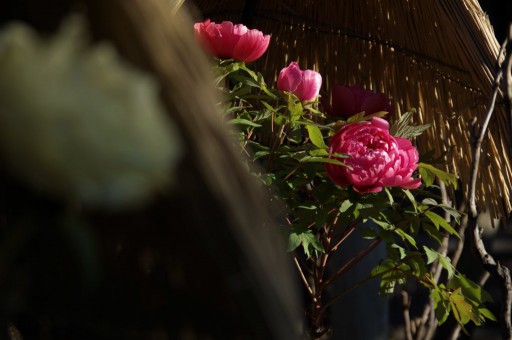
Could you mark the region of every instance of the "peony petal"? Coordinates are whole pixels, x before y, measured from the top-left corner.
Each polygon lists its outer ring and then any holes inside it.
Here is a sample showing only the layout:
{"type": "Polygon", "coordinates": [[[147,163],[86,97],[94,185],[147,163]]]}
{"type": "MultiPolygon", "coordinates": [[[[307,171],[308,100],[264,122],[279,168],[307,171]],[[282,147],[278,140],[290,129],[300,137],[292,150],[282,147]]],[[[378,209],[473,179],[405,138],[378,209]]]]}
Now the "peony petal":
{"type": "Polygon", "coordinates": [[[373,117],[371,121],[371,125],[374,127],[387,131],[389,130],[389,123],[384,119],[376,117],[373,117]]]}
{"type": "Polygon", "coordinates": [[[318,72],[311,70],[304,70],[302,76],[302,81],[297,89],[297,97],[301,100],[306,101],[311,100],[318,96],[322,82],[322,77],[318,72]]]}
{"type": "Polygon", "coordinates": [[[263,32],[256,30],[248,30],[245,34],[241,36],[237,43],[234,47],[233,54],[233,58],[246,62],[251,62],[261,57],[268,47],[270,39],[270,35],[263,36],[263,32]]]}
{"type": "Polygon", "coordinates": [[[282,69],[279,75],[277,85],[278,90],[293,93],[295,93],[302,81],[302,77],[303,73],[296,62],[291,62],[288,67],[282,69]]]}
{"type": "Polygon", "coordinates": [[[361,194],[372,193],[376,193],[382,191],[382,186],[375,186],[363,187],[353,186],[354,191],[355,191],[361,194]]]}
{"type": "Polygon", "coordinates": [[[421,179],[419,178],[415,179],[414,179],[406,183],[401,183],[400,186],[401,187],[405,189],[417,189],[421,184],[421,179]]]}

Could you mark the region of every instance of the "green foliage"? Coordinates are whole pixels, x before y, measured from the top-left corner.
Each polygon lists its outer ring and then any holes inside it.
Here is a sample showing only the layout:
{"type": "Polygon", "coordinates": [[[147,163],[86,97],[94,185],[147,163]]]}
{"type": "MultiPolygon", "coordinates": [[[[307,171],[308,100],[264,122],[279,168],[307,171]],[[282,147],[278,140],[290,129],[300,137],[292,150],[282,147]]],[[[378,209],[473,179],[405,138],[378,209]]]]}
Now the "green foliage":
{"type": "MultiPolygon", "coordinates": [[[[417,168],[424,185],[418,189],[386,188],[379,193],[362,195],[349,188],[342,188],[334,184],[326,175],[325,164],[345,165],[342,160],[349,156],[341,154],[329,155],[328,139],[343,125],[385,116],[385,111],[366,116],[361,112],[342,122],[323,114],[317,107],[317,102],[301,102],[291,93],[281,93],[267,86],[261,74],[253,72],[243,62],[221,61],[216,69],[218,83],[226,98],[225,109],[226,123],[239,129],[233,132],[251,169],[256,169],[255,174],[264,184],[272,188],[273,196],[286,205],[286,223],[281,226],[288,236],[288,252],[299,251],[318,265],[319,259],[333,249],[324,249],[327,240],[352,226],[366,222],[364,227],[359,227],[365,238],[386,243],[387,255],[371,272],[369,278],[380,278],[380,293],[391,294],[410,280],[415,280],[429,289],[434,302],[436,317],[441,325],[451,313],[462,326],[470,321],[478,325],[486,319],[495,319],[483,304],[491,299],[482,288],[457,272],[448,256],[440,253],[429,244],[421,244],[418,236],[425,235],[439,244],[448,236],[460,238],[455,227],[460,223],[461,214],[455,209],[442,203],[435,191],[435,178],[456,189],[458,184],[456,176],[425,163],[420,163],[417,168]],[[440,263],[450,281],[445,285],[434,281],[430,269],[436,263],[440,263]],[[451,217],[449,222],[442,214],[451,217]]],[[[403,115],[391,128],[390,132],[395,136],[414,138],[430,126],[409,124],[416,111],[412,110],[403,115]]]]}
{"type": "Polygon", "coordinates": [[[431,124],[417,125],[410,125],[409,122],[411,119],[413,114],[417,112],[413,108],[411,111],[407,112],[397,121],[390,127],[390,132],[393,136],[405,138],[410,139],[418,136],[422,134],[426,129],[430,128],[431,124]]]}
{"type": "Polygon", "coordinates": [[[313,233],[311,229],[301,228],[297,228],[291,232],[289,238],[287,251],[288,250],[289,252],[294,250],[301,245],[308,259],[312,256],[316,256],[320,253],[325,252],[320,242],[313,233]]]}
{"type": "Polygon", "coordinates": [[[418,168],[423,182],[427,187],[433,184],[436,177],[440,180],[449,185],[452,185],[456,190],[458,185],[457,180],[457,176],[453,174],[448,173],[437,168],[429,164],[419,163],[418,168]]]}

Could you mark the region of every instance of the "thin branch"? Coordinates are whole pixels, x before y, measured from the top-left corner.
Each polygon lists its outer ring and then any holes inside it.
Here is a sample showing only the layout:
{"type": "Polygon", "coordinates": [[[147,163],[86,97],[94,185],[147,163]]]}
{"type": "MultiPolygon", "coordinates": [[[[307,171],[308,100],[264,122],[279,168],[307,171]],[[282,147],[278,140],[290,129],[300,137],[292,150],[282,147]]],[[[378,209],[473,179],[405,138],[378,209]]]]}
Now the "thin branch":
{"type": "Polygon", "coordinates": [[[296,266],[298,270],[302,280],[306,288],[312,297],[314,295],[313,291],[308,282],[305,276],[301,266],[296,256],[294,254],[294,261],[296,266]]]}
{"type": "Polygon", "coordinates": [[[369,244],[340,268],[338,270],[336,273],[332,275],[329,279],[325,281],[324,286],[325,288],[341,275],[351,269],[355,265],[369,253],[383,240],[379,238],[376,238],[369,244]]]}
{"type": "MultiPolygon", "coordinates": [[[[502,47],[502,52],[505,48],[505,59],[501,67],[499,67],[493,84],[492,93],[484,118],[474,142],[472,164],[470,172],[468,191],[469,230],[473,248],[485,269],[493,276],[497,279],[501,286],[503,297],[500,318],[502,334],[503,339],[512,339],[511,309],[512,297],[512,285],[510,276],[510,272],[507,267],[503,266],[492,257],[487,251],[481,237],[481,232],[478,226],[477,221],[478,212],[476,202],[476,183],[479,169],[482,143],[487,131],[490,120],[493,114],[500,83],[504,73],[507,73],[506,79],[512,79],[510,75],[512,64],[512,24],[508,36],[502,47]]],[[[507,93],[511,91],[512,84],[512,80],[507,83],[507,93]]]]}
{"type": "Polygon", "coordinates": [[[404,331],[406,339],[407,340],[413,340],[412,333],[410,315],[409,311],[410,303],[410,298],[408,293],[404,290],[401,292],[402,300],[402,308],[404,320],[404,326],[405,324],[404,331]]]}
{"type": "Polygon", "coordinates": [[[342,236],[338,242],[331,248],[330,253],[331,254],[336,251],[339,246],[353,233],[356,228],[356,224],[352,224],[345,230],[342,236]]]}

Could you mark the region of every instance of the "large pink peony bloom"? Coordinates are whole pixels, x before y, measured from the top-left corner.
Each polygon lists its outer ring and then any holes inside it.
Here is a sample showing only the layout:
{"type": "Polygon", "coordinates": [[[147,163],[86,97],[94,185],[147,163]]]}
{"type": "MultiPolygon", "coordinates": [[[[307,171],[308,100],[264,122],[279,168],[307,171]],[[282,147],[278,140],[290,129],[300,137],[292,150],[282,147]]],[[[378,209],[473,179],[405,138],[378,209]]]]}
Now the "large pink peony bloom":
{"type": "Polygon", "coordinates": [[[365,90],[358,86],[348,86],[335,84],[332,89],[331,94],[331,103],[330,105],[326,99],[322,103],[326,112],[331,115],[335,116],[339,116],[343,118],[347,118],[353,115],[364,111],[366,115],[369,115],[381,111],[391,112],[391,107],[389,99],[382,93],[376,93],[372,91],[365,90]]]}
{"type": "MultiPolygon", "coordinates": [[[[421,183],[421,179],[412,178],[412,174],[416,170],[419,157],[416,149],[409,140],[399,137],[395,138],[389,134],[389,125],[386,120],[379,118],[374,118],[370,121],[345,125],[331,138],[330,154],[342,153],[350,155],[350,158],[338,159],[352,168],[327,163],[326,170],[329,177],[335,184],[342,186],[352,185],[355,191],[361,193],[373,193],[381,191],[383,187],[399,186],[403,188],[412,189],[418,188],[421,183]]],[[[335,155],[330,157],[336,159],[335,155]]]]}
{"type": "Polygon", "coordinates": [[[231,21],[224,21],[218,25],[208,19],[201,23],[195,23],[194,26],[196,37],[209,53],[218,58],[231,59],[247,62],[251,62],[256,60],[261,57],[268,47],[270,39],[270,35],[264,35],[261,31],[254,29],[249,29],[245,26],[241,24],[234,25],[231,21]]]}
{"type": "Polygon", "coordinates": [[[306,101],[311,100],[317,97],[322,83],[322,77],[318,72],[310,70],[301,70],[296,62],[291,62],[289,66],[281,70],[278,79],[277,86],[278,90],[292,93],[298,97],[300,101],[306,101]]]}

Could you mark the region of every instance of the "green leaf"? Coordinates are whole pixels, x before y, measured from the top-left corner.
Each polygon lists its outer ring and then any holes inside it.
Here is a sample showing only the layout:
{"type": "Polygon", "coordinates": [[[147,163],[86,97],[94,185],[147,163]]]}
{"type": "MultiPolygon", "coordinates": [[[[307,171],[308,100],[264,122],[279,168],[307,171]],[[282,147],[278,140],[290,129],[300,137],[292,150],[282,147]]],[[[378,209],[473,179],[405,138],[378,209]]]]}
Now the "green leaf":
{"type": "Polygon", "coordinates": [[[477,325],[480,325],[480,319],[478,313],[478,309],[474,309],[470,303],[466,301],[465,297],[461,293],[460,287],[450,295],[450,301],[452,308],[454,316],[461,325],[464,325],[471,320],[477,325]]]}
{"type": "Polygon", "coordinates": [[[435,315],[439,325],[442,325],[447,319],[449,315],[451,307],[448,300],[444,296],[444,295],[439,286],[436,286],[432,291],[430,295],[434,302],[435,315]]]}
{"type": "Polygon", "coordinates": [[[244,62],[239,64],[240,69],[241,69],[248,73],[253,80],[258,81],[258,77],[256,73],[248,68],[247,67],[244,62]]]}
{"type": "Polygon", "coordinates": [[[438,256],[438,252],[428,247],[424,246],[423,247],[423,248],[427,257],[427,264],[431,264],[432,263],[436,260],[438,256]]]}
{"type": "Polygon", "coordinates": [[[228,121],[227,123],[231,125],[242,125],[256,127],[260,127],[263,125],[258,124],[246,119],[236,118],[228,121]]]}
{"type": "Polygon", "coordinates": [[[442,233],[431,224],[430,223],[423,222],[421,225],[424,231],[434,240],[440,245],[445,235],[442,233]]]}
{"type": "Polygon", "coordinates": [[[491,320],[497,322],[497,319],[492,312],[485,308],[479,308],[478,310],[482,316],[483,315],[486,318],[491,320]]]}
{"type": "Polygon", "coordinates": [[[393,196],[392,195],[389,189],[387,188],[389,187],[384,187],[384,190],[388,197],[389,202],[390,206],[392,206],[394,202],[393,196]]]}
{"type": "Polygon", "coordinates": [[[395,231],[400,237],[401,235],[402,240],[407,240],[411,245],[417,249],[417,247],[415,239],[404,231],[404,230],[397,228],[399,229],[395,229],[395,231]]]}
{"type": "Polygon", "coordinates": [[[391,249],[396,249],[399,255],[399,260],[401,260],[405,258],[407,254],[406,249],[396,244],[392,244],[390,245],[391,249]]]}
{"type": "Polygon", "coordinates": [[[329,156],[329,154],[327,150],[325,149],[317,149],[313,150],[310,150],[309,153],[310,155],[315,157],[318,156],[329,156]]]}
{"type": "Polygon", "coordinates": [[[260,101],[268,110],[272,112],[277,111],[277,109],[276,109],[266,102],[264,101],[260,101]]]}
{"type": "Polygon", "coordinates": [[[253,160],[259,159],[259,158],[267,156],[270,154],[270,151],[266,150],[262,150],[262,151],[255,152],[253,155],[253,160]]]}
{"type": "Polygon", "coordinates": [[[435,179],[435,175],[431,172],[421,167],[418,168],[423,184],[427,187],[431,186],[434,183],[435,179]]]}
{"type": "Polygon", "coordinates": [[[411,190],[406,189],[402,189],[402,190],[406,195],[410,202],[413,204],[414,210],[416,212],[418,211],[417,207],[417,203],[414,197],[410,191],[411,190]]]}
{"type": "Polygon", "coordinates": [[[440,227],[444,229],[449,233],[456,236],[460,239],[460,237],[456,230],[454,229],[453,228],[445,218],[431,211],[425,211],[424,213],[427,218],[435,225],[438,230],[440,227]]]}
{"type": "Polygon", "coordinates": [[[411,119],[412,114],[416,112],[415,110],[410,110],[412,111],[407,112],[400,117],[400,119],[393,124],[390,129],[390,134],[396,137],[400,137],[410,139],[420,135],[427,129],[430,128],[431,124],[417,125],[409,125],[410,117],[411,119]]]}
{"type": "Polygon", "coordinates": [[[303,227],[299,228],[297,226],[290,234],[288,245],[288,251],[291,251],[295,249],[301,244],[308,259],[312,256],[313,252],[316,257],[316,254],[325,252],[321,244],[314,234],[312,230],[303,227]]]}
{"type": "Polygon", "coordinates": [[[294,95],[289,93],[288,96],[288,109],[290,116],[290,120],[292,123],[297,121],[302,115],[303,111],[303,108],[301,102],[297,100],[295,96],[294,95]]]}
{"type": "Polygon", "coordinates": [[[306,125],[306,128],[308,132],[309,136],[310,139],[313,144],[314,145],[320,149],[327,148],[327,147],[323,139],[322,133],[318,127],[313,125],[306,125]]]}
{"type": "MultiPolygon", "coordinates": [[[[422,278],[428,270],[424,261],[422,257],[420,256],[412,256],[407,262],[409,265],[414,275],[419,278],[422,278]]],[[[418,255],[420,255],[419,252],[418,255]]]]}
{"type": "Polygon", "coordinates": [[[320,242],[315,236],[312,232],[311,230],[308,231],[310,232],[301,234],[302,236],[302,244],[306,255],[308,259],[312,256],[312,253],[315,253],[316,256],[319,253],[323,253],[325,252],[320,242]]]}
{"type": "Polygon", "coordinates": [[[385,230],[392,230],[394,229],[394,225],[387,221],[383,221],[375,218],[373,217],[369,217],[370,221],[371,220],[379,226],[385,230]]]}
{"type": "Polygon", "coordinates": [[[473,301],[479,304],[484,303],[488,301],[493,301],[492,296],[479,285],[466,277],[462,274],[457,274],[448,282],[447,287],[454,290],[460,287],[464,296],[473,301]]]}
{"type": "Polygon", "coordinates": [[[344,200],[339,209],[340,212],[342,213],[346,212],[349,208],[353,206],[353,203],[349,200],[344,200]]]}
{"type": "Polygon", "coordinates": [[[302,241],[301,236],[295,233],[291,233],[289,236],[288,243],[287,251],[290,252],[296,249],[301,243],[302,241]]]}
{"type": "Polygon", "coordinates": [[[425,205],[437,206],[438,205],[437,201],[431,198],[427,198],[423,199],[421,203],[425,205]]]}
{"type": "Polygon", "coordinates": [[[426,186],[430,186],[433,182],[432,175],[436,176],[438,178],[446,184],[451,184],[456,190],[458,186],[457,176],[453,174],[448,173],[433,166],[429,164],[422,163],[418,163],[418,167],[421,176],[426,186]]]}
{"type": "Polygon", "coordinates": [[[452,278],[454,274],[454,268],[449,257],[443,255],[438,253],[438,257],[439,261],[442,266],[448,273],[448,279],[452,278]]]}
{"type": "Polygon", "coordinates": [[[347,123],[353,123],[360,122],[364,121],[365,113],[366,112],[360,112],[352,116],[347,119],[347,123]]]}

